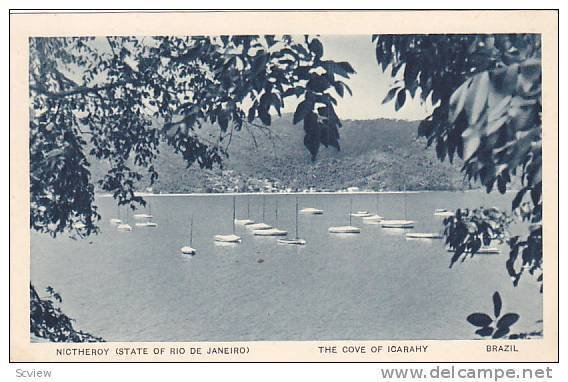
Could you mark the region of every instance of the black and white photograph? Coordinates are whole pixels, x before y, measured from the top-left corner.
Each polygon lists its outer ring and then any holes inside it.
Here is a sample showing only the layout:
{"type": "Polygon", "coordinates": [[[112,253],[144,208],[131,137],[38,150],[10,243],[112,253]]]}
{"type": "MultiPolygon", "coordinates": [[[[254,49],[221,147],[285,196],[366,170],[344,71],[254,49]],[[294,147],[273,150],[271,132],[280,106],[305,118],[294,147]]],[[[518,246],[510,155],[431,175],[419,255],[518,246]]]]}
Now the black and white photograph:
{"type": "MultiPolygon", "coordinates": [[[[29,258],[29,340],[30,344],[144,342],[369,341],[490,340],[495,344],[545,340],[544,296],[551,291],[544,276],[543,243],[547,223],[543,220],[543,41],[540,33],[434,33],[184,34],[33,36],[28,38],[29,258]]],[[[394,352],[426,352],[420,345],[388,348],[394,352]]]]}

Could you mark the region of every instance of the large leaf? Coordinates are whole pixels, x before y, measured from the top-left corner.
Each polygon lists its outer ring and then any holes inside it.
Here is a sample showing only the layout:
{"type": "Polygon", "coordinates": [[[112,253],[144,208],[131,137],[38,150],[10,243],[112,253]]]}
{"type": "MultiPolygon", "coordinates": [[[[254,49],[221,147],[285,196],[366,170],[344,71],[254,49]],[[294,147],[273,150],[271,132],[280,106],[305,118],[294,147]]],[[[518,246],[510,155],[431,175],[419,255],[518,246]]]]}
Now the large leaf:
{"type": "Polygon", "coordinates": [[[498,320],[496,325],[498,329],[504,328],[508,328],[518,321],[520,317],[518,314],[514,313],[509,313],[507,314],[506,314],[498,320]]]}
{"type": "Polygon", "coordinates": [[[486,106],[490,85],[489,73],[486,71],[475,76],[472,81],[471,86],[468,88],[464,108],[467,114],[469,124],[472,125],[476,124],[486,106]]]}
{"type": "Polygon", "coordinates": [[[485,337],[490,336],[493,332],[494,328],[488,326],[479,329],[474,332],[477,334],[485,337]]]}
{"type": "Polygon", "coordinates": [[[405,91],[404,89],[399,92],[398,92],[395,105],[395,110],[397,111],[403,107],[405,103],[406,99],[406,89],[405,91]]]}
{"type": "Polygon", "coordinates": [[[510,330],[508,327],[504,327],[502,328],[498,328],[493,334],[492,338],[496,339],[501,338],[502,338],[508,334],[510,330]]]}
{"type": "Polygon", "coordinates": [[[470,159],[477,151],[480,145],[481,141],[481,133],[479,129],[474,126],[468,128],[462,133],[463,147],[463,159],[466,160],[470,159]]]}
{"type": "Polygon", "coordinates": [[[388,103],[389,102],[395,97],[397,93],[400,89],[399,87],[392,87],[388,92],[384,99],[382,100],[382,104],[388,103]]]}
{"type": "Polygon", "coordinates": [[[454,123],[459,115],[462,111],[465,104],[465,101],[467,97],[467,90],[471,82],[471,79],[468,79],[452,93],[449,102],[449,108],[448,119],[450,123],[454,123]]]}
{"type": "Polygon", "coordinates": [[[323,46],[321,42],[317,38],[313,38],[310,42],[309,44],[309,48],[311,52],[313,52],[316,56],[317,58],[321,58],[323,54],[323,46]]]}
{"type": "Polygon", "coordinates": [[[326,77],[316,74],[314,74],[308,82],[306,86],[307,86],[307,88],[313,91],[318,93],[322,93],[330,87],[330,84],[326,77]]]}
{"type": "Polygon", "coordinates": [[[355,73],[355,71],[349,62],[336,62],[334,66],[335,73],[345,78],[349,78],[349,75],[355,73]]]}
{"type": "Polygon", "coordinates": [[[495,317],[499,317],[501,312],[502,305],[502,301],[499,293],[497,292],[496,291],[493,295],[494,313],[495,317]]]}
{"type": "Polygon", "coordinates": [[[300,121],[304,119],[307,114],[312,111],[313,105],[312,103],[306,100],[305,100],[301,102],[300,102],[297,107],[293,117],[293,123],[296,124],[300,121]]]}
{"type": "Polygon", "coordinates": [[[472,313],[474,314],[470,314],[467,318],[467,321],[471,323],[472,325],[480,327],[486,327],[490,325],[493,321],[491,317],[488,315],[484,313],[472,313]]]}
{"type": "Polygon", "coordinates": [[[305,132],[304,143],[308,149],[310,153],[313,161],[316,158],[319,148],[321,140],[321,136],[320,127],[318,122],[318,118],[316,114],[312,112],[309,112],[304,119],[304,128],[305,132]]]}

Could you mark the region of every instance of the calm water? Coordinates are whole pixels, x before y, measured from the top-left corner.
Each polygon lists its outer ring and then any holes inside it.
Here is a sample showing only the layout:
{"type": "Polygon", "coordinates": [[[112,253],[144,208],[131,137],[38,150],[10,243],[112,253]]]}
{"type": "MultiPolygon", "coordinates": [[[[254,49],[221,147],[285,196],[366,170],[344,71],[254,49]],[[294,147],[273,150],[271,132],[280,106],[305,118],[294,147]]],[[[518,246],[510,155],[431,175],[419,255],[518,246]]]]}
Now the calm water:
{"type": "MultiPolygon", "coordinates": [[[[148,197],[157,228],[135,228],[133,232],[119,232],[107,221],[117,213],[112,198],[97,198],[102,216],[100,235],[85,240],[55,239],[32,233],[31,280],[40,290],[49,284],[62,294],[64,312],[76,319],[76,327],[112,341],[177,341],[395,339],[468,339],[476,337],[464,317],[475,311],[492,312],[491,296],[497,289],[502,294],[504,312],[518,312],[522,319],[513,327],[518,331],[535,330],[542,315],[542,303],[536,282],[526,276],[517,288],[513,288],[504,268],[507,255],[481,255],[448,269],[450,254],[446,252],[442,241],[406,240],[403,232],[363,224],[360,219],[353,218],[353,224],[362,227],[362,234],[347,236],[328,234],[328,226],[349,224],[350,195],[299,195],[299,206],[325,209],[323,216],[299,216],[300,236],[308,241],[305,247],[278,245],[275,238],[256,237],[243,227],[237,227],[242,244],[221,246],[213,242],[213,235],[232,233],[232,197],[225,195],[173,196],[148,197]],[[178,248],[188,244],[189,216],[194,213],[193,247],[199,251],[192,259],[181,255],[178,248]]],[[[418,221],[414,232],[432,232],[440,230],[442,219],[432,216],[435,208],[490,206],[509,208],[511,196],[490,195],[480,192],[433,192],[407,194],[407,218],[418,221]]],[[[278,228],[287,229],[293,237],[295,195],[274,194],[265,196],[265,222],[275,226],[275,205],[278,200],[278,228]]],[[[404,219],[404,197],[400,194],[381,194],[378,212],[387,219],[404,219]]],[[[246,218],[249,197],[251,219],[259,221],[262,215],[262,196],[237,196],[237,217],[246,218]]],[[[352,196],[353,210],[365,209],[375,213],[376,198],[373,194],[352,196]]]]}

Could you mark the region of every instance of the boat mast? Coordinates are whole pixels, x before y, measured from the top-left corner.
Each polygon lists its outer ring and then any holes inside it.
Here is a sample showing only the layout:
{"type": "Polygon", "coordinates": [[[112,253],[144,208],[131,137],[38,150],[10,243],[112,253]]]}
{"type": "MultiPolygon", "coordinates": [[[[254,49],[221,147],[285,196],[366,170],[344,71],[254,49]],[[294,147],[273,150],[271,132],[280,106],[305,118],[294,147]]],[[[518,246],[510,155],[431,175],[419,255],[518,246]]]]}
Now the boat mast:
{"type": "Polygon", "coordinates": [[[265,195],[262,195],[262,222],[266,221],[265,220],[265,195]]]}
{"type": "Polygon", "coordinates": [[[352,223],[352,205],[353,197],[351,196],[350,200],[349,217],[349,224],[351,227],[352,223]]]}
{"type": "Polygon", "coordinates": [[[251,217],[250,216],[250,195],[247,195],[247,218],[251,217]]]}
{"type": "Polygon", "coordinates": [[[406,185],[405,181],[403,186],[404,198],[404,219],[407,220],[407,200],[406,189],[406,185]]]}
{"type": "Polygon", "coordinates": [[[296,239],[300,238],[299,237],[298,232],[298,199],[296,196],[295,213],[295,225],[296,239]]]}
{"type": "Polygon", "coordinates": [[[278,226],[278,199],[276,199],[275,210],[275,225],[278,226]]]}
{"type": "Polygon", "coordinates": [[[236,210],[235,212],[236,206],[236,198],[237,197],[233,196],[233,212],[232,225],[232,229],[233,235],[235,232],[235,226],[236,210]]]}
{"type": "Polygon", "coordinates": [[[190,224],[190,246],[192,246],[193,227],[193,214],[191,215],[190,224]]]}

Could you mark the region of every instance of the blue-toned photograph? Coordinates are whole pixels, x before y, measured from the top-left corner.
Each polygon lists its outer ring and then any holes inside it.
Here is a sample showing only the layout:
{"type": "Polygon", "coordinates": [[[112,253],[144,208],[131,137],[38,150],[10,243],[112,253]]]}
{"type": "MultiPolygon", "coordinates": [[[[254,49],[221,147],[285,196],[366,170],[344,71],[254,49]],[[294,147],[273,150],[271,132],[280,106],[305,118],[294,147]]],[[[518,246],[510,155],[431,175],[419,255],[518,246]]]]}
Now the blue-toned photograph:
{"type": "Polygon", "coordinates": [[[382,34],[378,35],[260,35],[33,37],[29,41],[30,319],[30,342],[102,342],[402,340],[543,339],[542,100],[541,36],[537,34],[382,34]]]}

